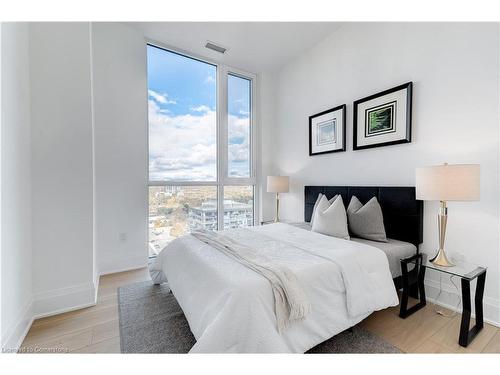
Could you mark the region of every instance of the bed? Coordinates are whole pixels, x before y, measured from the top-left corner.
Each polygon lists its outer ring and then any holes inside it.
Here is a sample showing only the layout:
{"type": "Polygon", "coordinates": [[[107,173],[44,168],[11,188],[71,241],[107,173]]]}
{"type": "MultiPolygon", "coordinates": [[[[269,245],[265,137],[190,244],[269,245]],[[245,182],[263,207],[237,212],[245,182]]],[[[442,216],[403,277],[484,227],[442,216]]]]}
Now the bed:
{"type": "MultiPolygon", "coordinates": [[[[155,283],[167,282],[187,318],[191,330],[197,340],[190,352],[218,353],[225,352],[246,353],[271,352],[302,353],[335,335],[357,324],[375,311],[397,305],[399,301],[396,293],[387,255],[381,250],[365,243],[326,236],[292,225],[278,223],[259,227],[236,229],[220,233],[227,240],[255,250],[267,260],[289,271],[306,298],[304,316],[299,319],[290,320],[286,326],[280,326],[277,316],[277,301],[269,280],[198,237],[187,235],[174,241],[162,250],[150,268],[151,275],[155,283]]],[[[349,198],[349,191],[334,187],[305,187],[305,221],[310,221],[310,203],[320,191],[330,197],[334,191],[340,191],[344,200],[349,198]]],[[[382,198],[381,203],[384,214],[388,213],[389,225],[396,216],[398,207],[404,211],[404,206],[390,205],[382,198]]],[[[384,198],[390,193],[383,188],[375,188],[358,197],[364,202],[372,192],[384,198]]],[[[387,228],[388,236],[401,241],[409,239],[387,228]]],[[[414,193],[397,195],[402,199],[415,199],[414,193]]],[[[403,217],[410,216],[401,211],[403,217]]]]}

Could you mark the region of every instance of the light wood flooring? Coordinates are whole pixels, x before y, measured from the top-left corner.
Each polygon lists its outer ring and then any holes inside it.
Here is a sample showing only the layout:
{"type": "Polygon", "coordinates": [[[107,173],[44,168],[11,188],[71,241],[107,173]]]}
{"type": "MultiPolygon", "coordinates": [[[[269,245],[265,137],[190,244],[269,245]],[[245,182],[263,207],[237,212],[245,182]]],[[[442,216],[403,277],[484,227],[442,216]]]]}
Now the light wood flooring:
{"type": "MultiPolygon", "coordinates": [[[[33,324],[23,343],[23,351],[27,352],[116,353],[120,353],[117,299],[117,288],[120,286],[150,279],[146,269],[101,276],[98,294],[98,301],[95,306],[37,320],[33,324]]],[[[500,329],[486,323],[483,330],[467,348],[460,347],[457,342],[461,316],[457,314],[453,317],[445,317],[434,313],[434,305],[428,303],[426,307],[404,320],[398,317],[398,307],[390,308],[373,314],[362,322],[361,326],[394,345],[404,352],[417,353],[500,353],[500,329]]]]}

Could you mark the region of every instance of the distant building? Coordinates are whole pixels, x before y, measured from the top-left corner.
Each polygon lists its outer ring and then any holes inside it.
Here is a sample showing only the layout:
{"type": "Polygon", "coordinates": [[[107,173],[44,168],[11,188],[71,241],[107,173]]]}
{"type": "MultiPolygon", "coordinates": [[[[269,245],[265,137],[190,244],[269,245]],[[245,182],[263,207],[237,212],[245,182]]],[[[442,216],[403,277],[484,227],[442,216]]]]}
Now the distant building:
{"type": "Polygon", "coordinates": [[[182,191],[183,186],[163,186],[163,188],[164,192],[172,194],[176,194],[182,191]]]}
{"type": "MultiPolygon", "coordinates": [[[[244,203],[231,200],[224,200],[224,229],[252,226],[253,224],[253,205],[250,203],[244,203]]],[[[190,230],[198,229],[202,228],[208,230],[217,230],[217,201],[213,200],[201,203],[203,204],[199,207],[190,207],[188,214],[188,225],[190,230]]]]}
{"type": "Polygon", "coordinates": [[[153,194],[155,198],[170,197],[175,195],[179,195],[179,196],[183,195],[182,188],[182,186],[163,186],[161,190],[154,191],[153,194]]]}

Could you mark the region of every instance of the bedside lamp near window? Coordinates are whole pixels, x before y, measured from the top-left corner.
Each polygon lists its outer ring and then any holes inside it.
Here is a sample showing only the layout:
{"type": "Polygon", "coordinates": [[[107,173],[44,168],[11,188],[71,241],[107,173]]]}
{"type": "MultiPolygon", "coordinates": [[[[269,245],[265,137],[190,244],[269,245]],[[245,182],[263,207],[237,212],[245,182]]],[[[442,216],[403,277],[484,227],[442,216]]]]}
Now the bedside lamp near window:
{"type": "Polygon", "coordinates": [[[267,176],[267,192],[276,193],[276,211],[275,222],[279,222],[279,193],[287,193],[289,190],[289,176],[267,176]]]}
{"type": "Polygon", "coordinates": [[[465,164],[449,165],[445,163],[444,165],[420,168],[416,168],[416,199],[423,200],[440,201],[440,210],[438,216],[439,244],[439,249],[437,255],[430,261],[437,265],[448,267],[454,265],[447,259],[444,248],[447,219],[447,201],[475,201],[479,200],[480,192],[480,166],[477,164],[465,164]]]}

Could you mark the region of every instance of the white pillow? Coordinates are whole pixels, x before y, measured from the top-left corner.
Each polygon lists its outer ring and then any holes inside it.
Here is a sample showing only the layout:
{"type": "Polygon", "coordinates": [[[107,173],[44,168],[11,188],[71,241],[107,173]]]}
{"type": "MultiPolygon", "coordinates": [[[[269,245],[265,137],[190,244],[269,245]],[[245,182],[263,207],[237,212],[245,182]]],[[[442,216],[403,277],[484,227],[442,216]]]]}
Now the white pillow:
{"type": "MultiPolygon", "coordinates": [[[[315,212],[320,201],[321,201],[321,197],[324,196],[322,193],[319,193],[318,197],[313,208],[313,209],[310,222],[311,228],[313,225],[315,213],[315,212]]],[[[337,194],[328,201],[330,205],[333,203],[338,196],[338,194],[337,194]]]]}
{"type": "Polygon", "coordinates": [[[330,204],[326,196],[322,196],[316,208],[313,222],[312,231],[348,240],[350,239],[348,231],[346,211],[341,196],[339,196],[330,204]]]}

